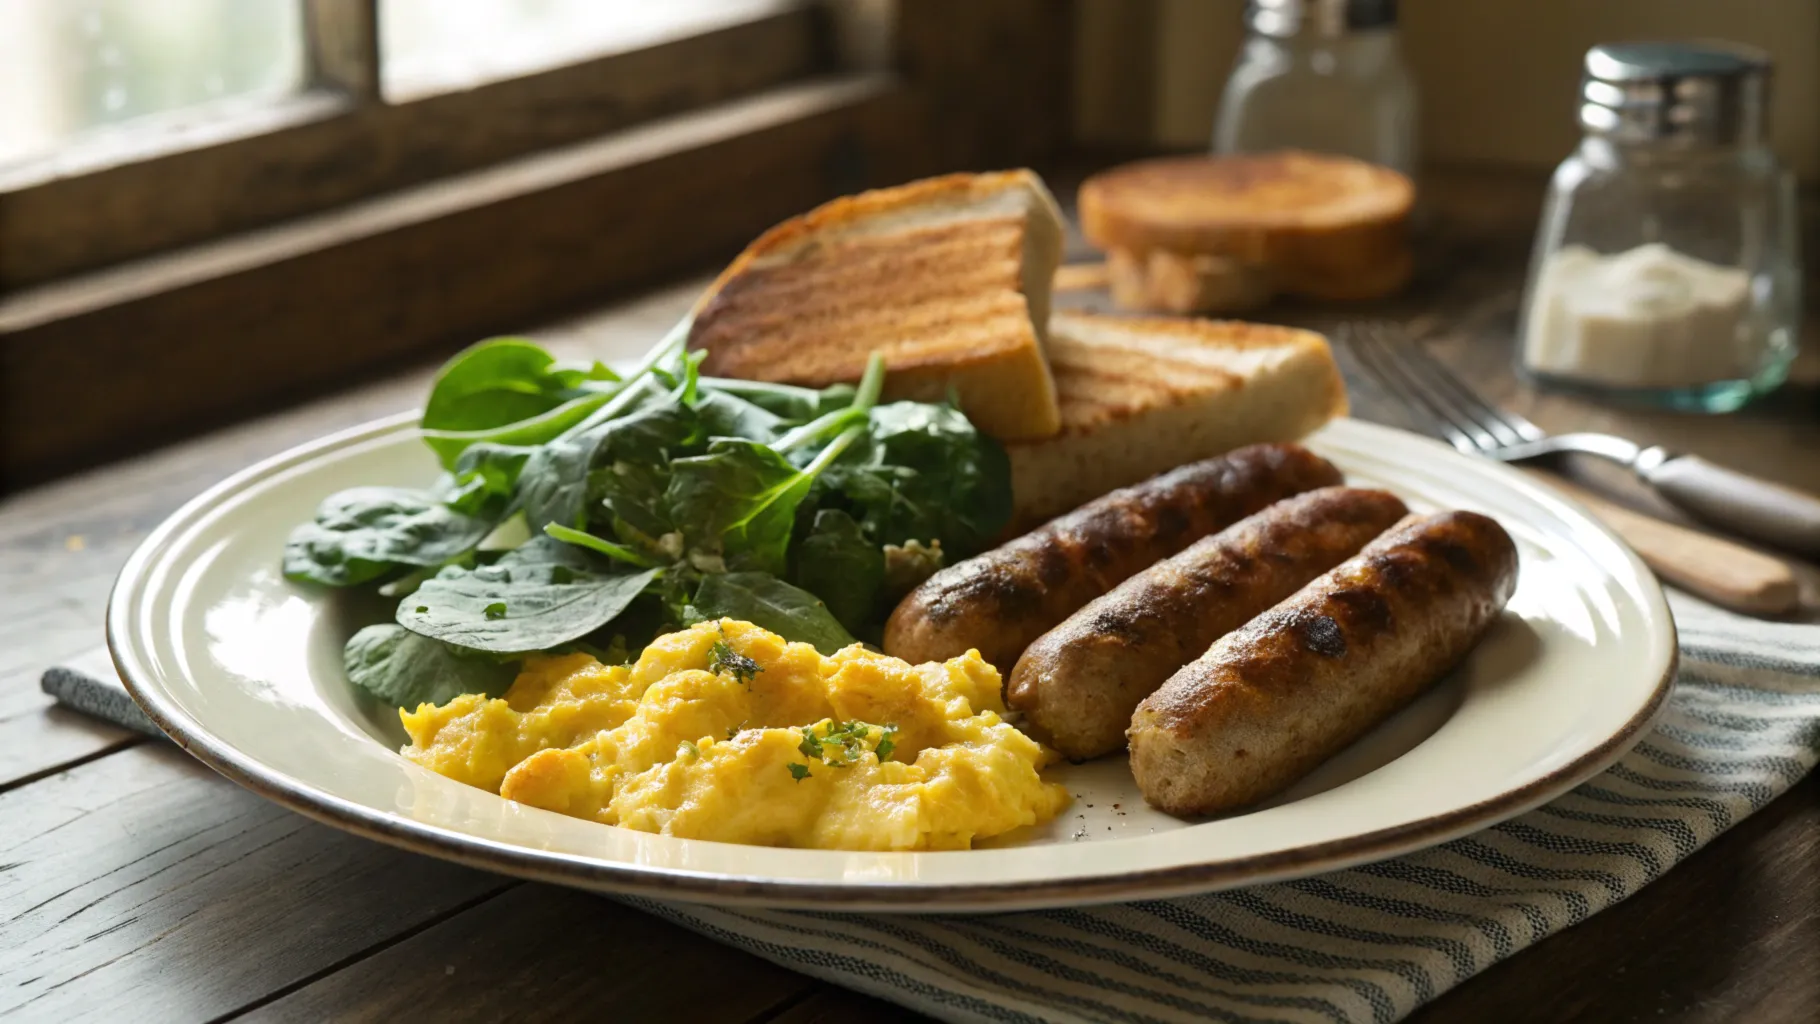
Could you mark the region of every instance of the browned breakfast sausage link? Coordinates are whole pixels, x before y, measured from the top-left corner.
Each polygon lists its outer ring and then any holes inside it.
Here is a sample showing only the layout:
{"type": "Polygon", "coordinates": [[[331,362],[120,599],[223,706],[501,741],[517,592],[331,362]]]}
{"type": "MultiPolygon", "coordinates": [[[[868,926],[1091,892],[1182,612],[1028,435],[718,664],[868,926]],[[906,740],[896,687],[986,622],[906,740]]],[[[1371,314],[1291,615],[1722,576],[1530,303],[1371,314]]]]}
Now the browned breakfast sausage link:
{"type": "Polygon", "coordinates": [[[1491,518],[1467,511],[1412,518],[1372,543],[1357,555],[1244,627],[1224,637],[1139,705],[1128,734],[1133,773],[1148,803],[1172,814],[1201,815],[1242,807],[1269,797],[1300,778],[1419,695],[1461,660],[1506,604],[1517,582],[1517,553],[1509,535],[1491,518]]]}
{"type": "Polygon", "coordinates": [[[1332,486],[1283,500],[1135,575],[1036,640],[1025,651],[1008,679],[1007,702],[1023,713],[1034,734],[1071,759],[1087,759],[1121,749],[1136,706],[1217,639],[1238,628],[1348,558],[1409,513],[1402,501],[1385,491],[1332,486]]]}
{"type": "Polygon", "coordinates": [[[884,633],[885,652],[913,663],[944,660],[974,649],[1002,671],[1009,671],[1028,644],[1081,607],[1140,570],[1205,536],[1288,496],[1340,482],[1340,473],[1330,463],[1297,444],[1262,444],[1185,466],[1093,501],[989,552],[941,570],[903,599],[890,617],[884,633]]]}

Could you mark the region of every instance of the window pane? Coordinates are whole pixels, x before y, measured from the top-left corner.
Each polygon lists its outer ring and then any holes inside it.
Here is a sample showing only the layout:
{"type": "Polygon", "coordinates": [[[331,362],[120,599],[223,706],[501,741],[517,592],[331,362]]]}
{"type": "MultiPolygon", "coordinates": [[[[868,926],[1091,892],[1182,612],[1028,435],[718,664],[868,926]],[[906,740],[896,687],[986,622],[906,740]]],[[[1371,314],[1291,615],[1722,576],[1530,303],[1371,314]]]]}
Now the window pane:
{"type": "Polygon", "coordinates": [[[291,92],[299,88],[304,72],[300,0],[0,0],[0,164],[42,154],[88,130],[149,115],[200,107],[224,99],[291,92]]]}
{"type": "Polygon", "coordinates": [[[392,100],[466,88],[615,52],[641,47],[794,5],[788,0],[464,0],[458,4],[442,0],[381,0],[380,23],[383,89],[392,100]]]}

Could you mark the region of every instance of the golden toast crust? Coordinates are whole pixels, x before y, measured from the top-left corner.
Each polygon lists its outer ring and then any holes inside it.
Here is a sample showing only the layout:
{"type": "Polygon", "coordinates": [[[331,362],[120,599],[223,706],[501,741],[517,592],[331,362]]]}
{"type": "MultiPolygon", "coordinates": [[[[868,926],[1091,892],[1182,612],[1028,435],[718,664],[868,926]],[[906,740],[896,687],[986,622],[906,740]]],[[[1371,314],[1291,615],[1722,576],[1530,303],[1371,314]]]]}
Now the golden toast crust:
{"type": "Polygon", "coordinates": [[[1365,234],[1368,238],[1399,227],[1413,205],[1414,189],[1408,178],[1395,171],[1349,158],[1290,151],[1254,155],[1162,158],[1125,165],[1091,177],[1080,187],[1079,206],[1084,232],[1098,247],[1147,251],[1153,249],[1250,257],[1259,248],[1267,250],[1271,234],[1365,234]]]}
{"type": "Polygon", "coordinates": [[[1059,411],[1041,343],[1047,324],[1048,284],[1059,249],[1059,230],[1048,193],[1034,173],[1022,170],[987,174],[957,174],[839,199],[770,229],[730,264],[697,305],[688,345],[708,353],[702,368],[709,374],[814,386],[857,380],[873,352],[883,355],[887,369],[885,397],[940,401],[953,389],[966,413],[986,432],[1003,440],[1046,437],[1060,428],[1059,411]]]}
{"type": "Polygon", "coordinates": [[[1041,189],[1041,178],[1026,169],[985,173],[953,173],[834,199],[808,212],[782,222],[764,232],[724,269],[696,306],[698,311],[717,295],[726,282],[744,272],[753,262],[790,252],[828,231],[857,224],[885,214],[948,200],[956,203],[1034,184],[1041,189]]]}
{"type": "Polygon", "coordinates": [[[1067,311],[1054,315],[1049,351],[1062,412],[1062,431],[1054,438],[1008,445],[1016,504],[1015,528],[1022,530],[1109,491],[1181,465],[1255,443],[1298,439],[1348,410],[1344,384],[1326,340],[1314,332],[1252,323],[1156,317],[1096,315],[1067,311]]]}
{"type": "Polygon", "coordinates": [[[1227,369],[1198,362],[1193,356],[1196,347],[1230,352],[1251,349],[1290,349],[1313,355],[1331,367],[1318,392],[1305,396],[1306,405],[1324,420],[1346,416],[1349,407],[1345,387],[1326,339],[1318,333],[1289,327],[1232,320],[1095,314],[1070,311],[1056,314],[1056,334],[1049,353],[1062,411],[1061,436],[1081,435],[1170,406],[1204,399],[1212,392],[1241,390],[1247,380],[1227,369]],[[1147,351],[1122,365],[1110,344],[1075,340],[1080,334],[1097,328],[1167,339],[1178,343],[1178,354],[1170,358],[1147,351]]]}

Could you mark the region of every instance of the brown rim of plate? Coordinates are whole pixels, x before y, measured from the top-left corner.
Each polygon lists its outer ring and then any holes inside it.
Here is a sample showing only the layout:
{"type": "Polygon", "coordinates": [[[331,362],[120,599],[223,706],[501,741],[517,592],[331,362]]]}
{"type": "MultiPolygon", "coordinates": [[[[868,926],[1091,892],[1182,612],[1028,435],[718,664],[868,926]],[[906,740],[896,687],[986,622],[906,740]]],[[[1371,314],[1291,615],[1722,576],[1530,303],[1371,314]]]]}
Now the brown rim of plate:
{"type": "MultiPolygon", "coordinates": [[[[1671,614],[1667,621],[1673,650],[1648,702],[1617,731],[1593,749],[1525,785],[1445,814],[1325,843],[1223,861],[1051,881],[951,884],[905,883],[833,883],[735,877],[644,866],[531,849],[409,821],[324,792],[270,770],[218,738],[155,691],[123,640],[119,597],[139,585],[159,550],[199,511],[213,506],[218,498],[319,454],[415,424],[419,413],[411,412],[364,424],[282,452],[233,475],[177,509],[133,551],[111,590],[106,616],[107,643],[116,668],[135,702],[178,746],[220,774],[262,796],[320,822],[390,845],[469,866],[529,879],[613,893],[692,902],[727,901],[740,905],[876,911],[1000,911],[1164,898],[1282,880],[1354,866],[1443,843],[1533,809],[1601,772],[1630,750],[1665,708],[1679,660],[1678,629],[1671,614]]],[[[1575,503],[1561,499],[1590,522],[1597,523],[1575,503]]]]}

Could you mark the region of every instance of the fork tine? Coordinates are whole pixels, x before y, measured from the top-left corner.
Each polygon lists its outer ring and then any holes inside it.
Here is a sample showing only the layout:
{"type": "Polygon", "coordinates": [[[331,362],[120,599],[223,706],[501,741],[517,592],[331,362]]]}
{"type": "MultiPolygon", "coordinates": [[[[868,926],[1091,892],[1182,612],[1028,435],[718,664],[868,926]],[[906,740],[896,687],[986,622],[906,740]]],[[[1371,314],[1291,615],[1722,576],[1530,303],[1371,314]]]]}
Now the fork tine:
{"type": "Polygon", "coordinates": [[[1473,402],[1461,400],[1454,390],[1447,389],[1431,370],[1435,362],[1421,350],[1419,344],[1392,325],[1372,324],[1366,331],[1375,341],[1380,358],[1404,378],[1412,388],[1422,393],[1429,404],[1445,409],[1450,418],[1471,434],[1481,451],[1490,452],[1519,439],[1493,416],[1488,424],[1487,418],[1478,414],[1473,402]]]}
{"type": "Polygon", "coordinates": [[[1541,438],[1545,433],[1522,416],[1498,408],[1487,401],[1419,343],[1412,340],[1406,344],[1387,346],[1391,354],[1415,376],[1425,380],[1461,413],[1470,418],[1496,437],[1503,446],[1541,438]]]}
{"type": "Polygon", "coordinates": [[[1426,419],[1438,433],[1458,450],[1470,454],[1481,453],[1496,446],[1495,440],[1474,427],[1469,420],[1461,420],[1450,410],[1435,401],[1430,393],[1405,374],[1397,364],[1386,356],[1381,335],[1369,325],[1351,324],[1341,332],[1342,338],[1366,371],[1405,405],[1426,419]]]}

